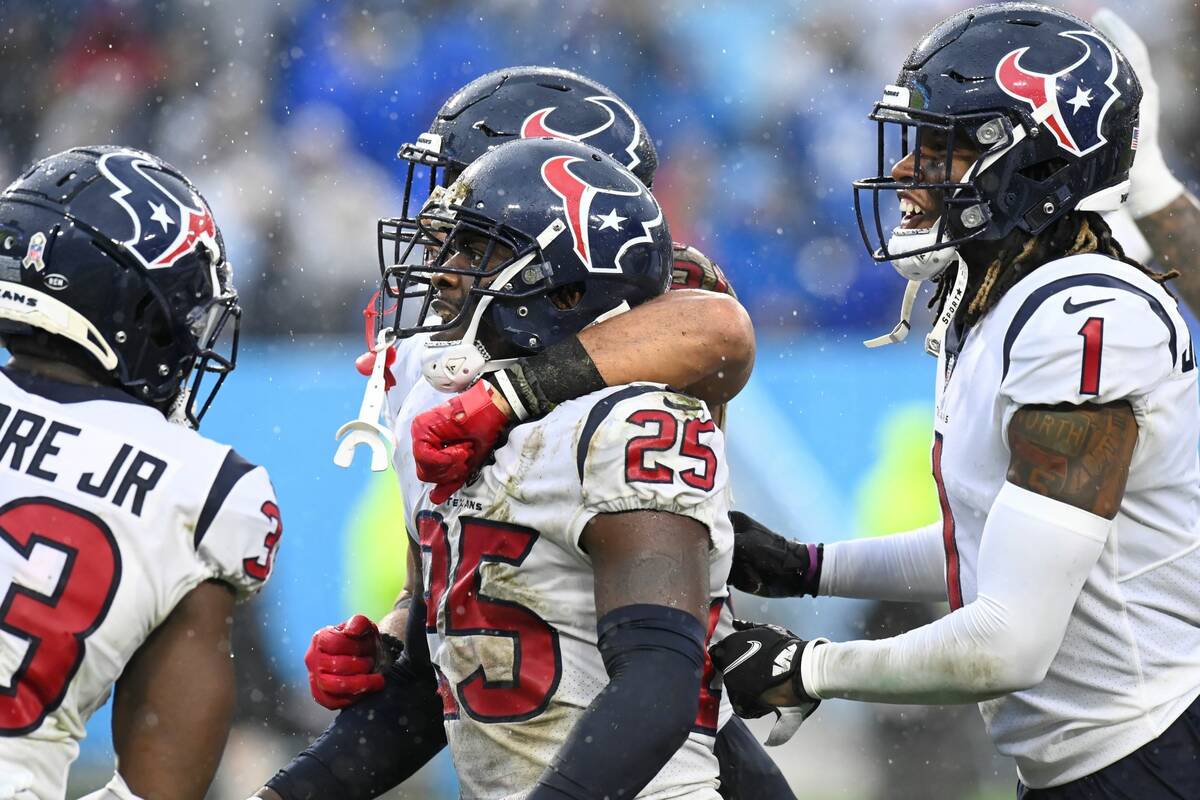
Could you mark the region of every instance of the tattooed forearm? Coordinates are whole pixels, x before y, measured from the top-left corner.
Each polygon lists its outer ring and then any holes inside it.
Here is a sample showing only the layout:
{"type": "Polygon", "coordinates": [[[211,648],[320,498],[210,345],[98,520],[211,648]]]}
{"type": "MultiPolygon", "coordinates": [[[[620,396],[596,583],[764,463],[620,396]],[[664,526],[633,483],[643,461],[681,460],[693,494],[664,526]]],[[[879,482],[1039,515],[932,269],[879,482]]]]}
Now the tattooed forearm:
{"type": "Polygon", "coordinates": [[[1147,241],[1160,265],[1166,270],[1177,269],[1181,273],[1174,284],[1191,309],[1200,312],[1200,205],[1190,193],[1185,192],[1164,208],[1137,221],[1137,226],[1147,241]]]}
{"type": "Polygon", "coordinates": [[[1102,406],[1093,405],[1025,406],[1018,410],[1011,421],[1008,437],[1012,454],[1007,478],[1014,484],[1110,519],[1115,516],[1123,496],[1139,428],[1128,403],[1119,402],[1102,406]]]}

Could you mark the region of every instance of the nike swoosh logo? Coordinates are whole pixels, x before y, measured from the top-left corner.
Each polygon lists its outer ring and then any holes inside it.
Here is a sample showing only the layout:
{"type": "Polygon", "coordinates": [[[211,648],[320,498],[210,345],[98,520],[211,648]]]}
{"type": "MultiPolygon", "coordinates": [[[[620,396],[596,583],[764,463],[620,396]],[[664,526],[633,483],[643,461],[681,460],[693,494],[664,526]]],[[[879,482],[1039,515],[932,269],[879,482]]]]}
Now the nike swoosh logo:
{"type": "Polygon", "coordinates": [[[746,651],[731,663],[723,670],[723,674],[726,674],[739,666],[759,651],[763,644],[757,640],[750,640],[746,651]]]}
{"type": "Polygon", "coordinates": [[[1065,313],[1072,314],[1088,308],[1115,300],[1112,297],[1075,304],[1068,296],[1063,305],[1063,309],[1065,313]]]}

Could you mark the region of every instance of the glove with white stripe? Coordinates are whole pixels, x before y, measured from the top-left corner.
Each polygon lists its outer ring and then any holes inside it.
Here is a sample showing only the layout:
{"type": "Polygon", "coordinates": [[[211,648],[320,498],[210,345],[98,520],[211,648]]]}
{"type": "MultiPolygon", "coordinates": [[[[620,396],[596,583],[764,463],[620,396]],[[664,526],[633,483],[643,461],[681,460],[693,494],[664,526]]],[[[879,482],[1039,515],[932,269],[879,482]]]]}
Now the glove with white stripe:
{"type": "Polygon", "coordinates": [[[807,692],[801,679],[801,665],[804,655],[817,646],[827,643],[828,639],[803,640],[780,626],[733,620],[735,632],[708,649],[713,663],[722,673],[725,690],[737,715],[747,719],[759,718],[774,711],[780,718],[766,743],[771,746],[787,741],[805,719],[813,713],[821,701],[807,692]]]}

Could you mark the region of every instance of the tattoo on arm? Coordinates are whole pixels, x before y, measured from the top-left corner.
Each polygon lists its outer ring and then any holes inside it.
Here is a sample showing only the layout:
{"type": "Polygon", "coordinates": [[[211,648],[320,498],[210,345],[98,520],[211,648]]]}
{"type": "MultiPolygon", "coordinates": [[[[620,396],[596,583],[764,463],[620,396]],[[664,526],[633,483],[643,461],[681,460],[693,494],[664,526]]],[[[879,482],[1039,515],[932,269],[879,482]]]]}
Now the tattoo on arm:
{"type": "Polygon", "coordinates": [[[1102,405],[1024,406],[1015,413],[1010,424],[1008,438],[1012,455],[1007,476],[1009,482],[1109,519],[1115,517],[1123,496],[1138,429],[1131,407],[1125,402],[1102,405]]]}
{"type": "Polygon", "coordinates": [[[1200,205],[1190,193],[1185,192],[1167,206],[1136,221],[1138,227],[1163,268],[1179,270],[1180,275],[1175,284],[1189,306],[1194,310],[1200,310],[1200,264],[1196,263],[1200,255],[1200,205]]]}

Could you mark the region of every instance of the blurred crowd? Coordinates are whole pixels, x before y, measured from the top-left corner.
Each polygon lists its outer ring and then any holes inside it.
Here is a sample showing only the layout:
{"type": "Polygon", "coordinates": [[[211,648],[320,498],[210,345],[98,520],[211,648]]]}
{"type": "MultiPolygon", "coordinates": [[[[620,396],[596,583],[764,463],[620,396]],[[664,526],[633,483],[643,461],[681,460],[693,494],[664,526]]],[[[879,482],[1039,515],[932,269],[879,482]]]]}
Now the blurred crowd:
{"type": "MultiPolygon", "coordinates": [[[[655,185],[676,239],[696,244],[723,265],[761,328],[841,330],[890,326],[899,278],[867,257],[858,237],[848,182],[874,169],[875,132],[864,117],[919,34],[965,2],[877,3],[816,0],[769,3],[591,0],[354,0],[277,0],[271,4],[227,0],[4,0],[0,13],[0,176],[11,177],[25,164],[54,151],[84,143],[124,143],[149,148],[189,173],[209,198],[229,244],[252,333],[287,335],[354,332],[376,276],[375,219],[396,211],[400,172],[395,150],[422,131],[450,92],[486,71],[516,63],[554,64],[580,71],[609,85],[642,115],[664,162],[655,185]]],[[[1200,17],[1193,4],[1170,0],[1159,14],[1132,16],[1158,59],[1169,157],[1185,176],[1198,161],[1189,131],[1196,122],[1195,88],[1200,52],[1184,46],[1200,17]]],[[[1097,4],[1068,0],[1068,8],[1088,16],[1097,4]]]]}

